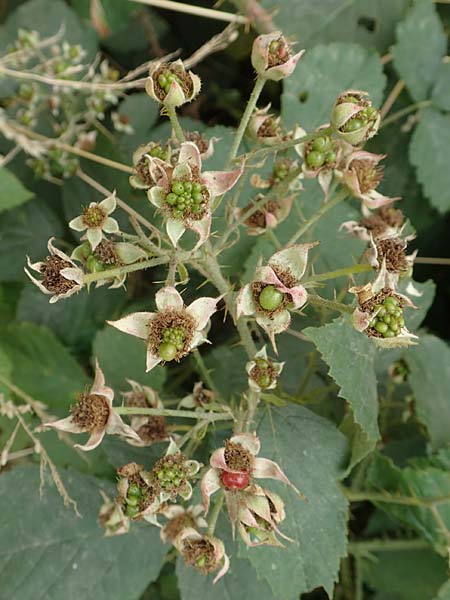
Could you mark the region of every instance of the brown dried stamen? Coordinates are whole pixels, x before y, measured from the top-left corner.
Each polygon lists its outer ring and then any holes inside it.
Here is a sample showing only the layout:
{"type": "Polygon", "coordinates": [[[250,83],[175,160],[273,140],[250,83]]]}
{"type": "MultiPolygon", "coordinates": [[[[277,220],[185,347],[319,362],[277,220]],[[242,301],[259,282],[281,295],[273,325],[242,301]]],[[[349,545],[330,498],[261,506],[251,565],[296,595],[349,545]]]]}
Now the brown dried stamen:
{"type": "Polygon", "coordinates": [[[378,258],[378,262],[380,266],[384,258],[387,271],[396,273],[407,270],[408,268],[403,242],[400,239],[389,239],[381,240],[376,243],[378,258]]]}
{"type": "Polygon", "coordinates": [[[125,399],[125,405],[129,407],[146,408],[151,407],[149,402],[145,393],[140,391],[135,391],[124,394],[125,399]]]}
{"type": "Polygon", "coordinates": [[[186,141],[190,141],[194,143],[197,147],[201,154],[205,154],[209,148],[209,143],[207,139],[204,135],[197,131],[191,131],[185,133],[186,141]]]}
{"type": "Polygon", "coordinates": [[[152,416],[139,428],[137,432],[142,441],[149,444],[166,439],[168,434],[165,419],[163,416],[152,416]]]}
{"type": "Polygon", "coordinates": [[[395,208],[391,206],[383,206],[378,209],[378,213],[381,218],[390,226],[399,228],[403,225],[404,221],[404,216],[401,210],[395,208]]]}
{"type": "Polygon", "coordinates": [[[200,407],[211,402],[214,398],[215,394],[210,390],[204,388],[202,383],[194,385],[193,396],[193,400],[196,405],[200,407]]]}
{"type": "Polygon", "coordinates": [[[62,294],[67,292],[76,286],[76,282],[67,279],[61,274],[61,270],[67,268],[71,268],[73,265],[57,256],[52,255],[47,257],[40,267],[40,272],[43,276],[42,285],[49,291],[56,294],[62,294]]]}
{"type": "Polygon", "coordinates": [[[76,404],[70,408],[71,415],[75,424],[88,431],[96,431],[104,429],[107,423],[111,410],[106,397],[95,394],[89,394],[83,391],[79,396],[76,404]]]}
{"type": "Polygon", "coordinates": [[[227,467],[235,471],[250,473],[252,468],[253,461],[253,457],[250,452],[240,444],[227,440],[225,442],[225,449],[224,456],[227,467]]]}
{"type": "Polygon", "coordinates": [[[134,169],[137,176],[141,182],[150,187],[156,183],[150,173],[149,168],[149,159],[144,154],[139,160],[135,166],[134,169]]]}
{"type": "MultiPolygon", "coordinates": [[[[256,359],[256,364],[250,372],[250,376],[259,386],[261,383],[261,381],[269,381],[269,386],[277,377],[277,373],[275,368],[270,360],[256,359]]],[[[261,387],[269,387],[264,385],[261,387]]]]}
{"type": "Polygon", "coordinates": [[[291,56],[290,47],[282,37],[278,39],[271,42],[269,46],[268,59],[268,68],[284,64],[288,61],[291,56]]]}
{"type": "Polygon", "coordinates": [[[281,136],[282,131],[277,119],[268,117],[270,118],[265,119],[258,129],[257,136],[261,138],[266,138],[281,136]]]}
{"type": "Polygon", "coordinates": [[[115,266],[119,266],[123,264],[118,255],[116,251],[114,242],[107,240],[102,240],[95,249],[94,254],[97,259],[104,265],[115,266]]]}
{"type": "Polygon", "coordinates": [[[352,161],[350,168],[356,175],[358,180],[360,191],[364,194],[376,189],[382,180],[384,168],[383,166],[374,166],[371,162],[364,160],[356,159],[352,161]]]}
{"type": "Polygon", "coordinates": [[[182,554],[186,563],[187,564],[193,566],[203,573],[206,574],[210,573],[217,568],[214,545],[205,538],[197,539],[191,539],[187,538],[183,543],[182,554]]]}
{"type": "Polygon", "coordinates": [[[196,324],[192,316],[185,309],[177,310],[168,309],[160,312],[149,322],[149,328],[148,345],[149,349],[152,354],[158,355],[160,347],[164,339],[164,332],[169,329],[180,328],[184,331],[183,347],[178,350],[174,360],[178,361],[189,353],[192,340],[195,332],[196,324]]]}
{"type": "MultiPolygon", "coordinates": [[[[280,210],[281,206],[279,202],[275,200],[269,200],[248,218],[245,222],[246,225],[250,227],[266,228],[266,214],[276,214],[277,211],[280,210]]],[[[246,212],[254,206],[261,196],[255,200],[249,203],[243,210],[246,212]]]]}
{"type": "Polygon", "coordinates": [[[398,301],[400,307],[402,307],[404,304],[401,298],[395,294],[393,292],[390,288],[383,288],[381,291],[371,297],[360,305],[361,310],[364,312],[373,312],[375,305],[382,304],[385,298],[392,296],[398,301]]]}
{"type": "Polygon", "coordinates": [[[280,281],[288,288],[291,288],[297,285],[298,282],[290,270],[286,268],[282,268],[278,266],[273,266],[272,269],[275,273],[280,281]]]}
{"type": "Polygon", "coordinates": [[[83,211],[82,218],[83,222],[87,227],[92,228],[100,227],[106,218],[106,214],[101,207],[97,204],[87,207],[83,211]]]}
{"type": "Polygon", "coordinates": [[[186,512],[171,519],[165,524],[164,528],[164,532],[168,539],[173,542],[183,529],[190,528],[196,528],[196,524],[194,518],[188,513],[186,512]]]}

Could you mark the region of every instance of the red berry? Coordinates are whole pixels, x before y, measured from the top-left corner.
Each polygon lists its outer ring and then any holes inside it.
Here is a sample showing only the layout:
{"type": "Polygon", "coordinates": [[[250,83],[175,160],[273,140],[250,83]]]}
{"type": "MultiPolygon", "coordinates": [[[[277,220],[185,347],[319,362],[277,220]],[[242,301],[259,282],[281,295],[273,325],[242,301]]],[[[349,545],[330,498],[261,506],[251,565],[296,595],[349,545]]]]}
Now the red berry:
{"type": "Polygon", "coordinates": [[[223,471],[221,475],[221,480],[224,486],[228,489],[234,489],[238,490],[246,488],[249,484],[250,478],[248,473],[244,472],[240,472],[238,473],[223,471]]]}

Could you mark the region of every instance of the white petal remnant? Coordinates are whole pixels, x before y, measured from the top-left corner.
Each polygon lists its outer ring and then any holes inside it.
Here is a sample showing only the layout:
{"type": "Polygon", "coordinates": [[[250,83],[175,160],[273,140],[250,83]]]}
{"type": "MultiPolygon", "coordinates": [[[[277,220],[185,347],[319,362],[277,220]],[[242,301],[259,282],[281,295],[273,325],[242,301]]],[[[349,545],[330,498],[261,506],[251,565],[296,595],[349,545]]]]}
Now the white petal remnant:
{"type": "Polygon", "coordinates": [[[83,214],[73,219],[69,223],[69,227],[80,232],[87,231],[81,239],[87,239],[89,242],[93,251],[94,251],[104,237],[103,233],[119,233],[119,227],[117,221],[113,218],[109,216],[116,208],[116,198],[115,191],[110,195],[99,203],[92,202],[84,209],[83,214]]]}

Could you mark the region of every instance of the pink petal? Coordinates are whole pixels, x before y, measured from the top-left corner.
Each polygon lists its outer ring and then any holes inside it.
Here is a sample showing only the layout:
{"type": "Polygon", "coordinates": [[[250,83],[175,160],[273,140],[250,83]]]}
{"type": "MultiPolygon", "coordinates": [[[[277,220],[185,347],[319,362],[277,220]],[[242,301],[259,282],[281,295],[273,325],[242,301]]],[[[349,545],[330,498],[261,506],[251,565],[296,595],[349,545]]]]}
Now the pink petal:
{"type": "Polygon", "coordinates": [[[166,286],[158,291],[155,297],[156,305],[159,311],[170,310],[180,310],[183,308],[184,304],[181,296],[176,289],[172,286],[166,286]]]}
{"type": "Polygon", "coordinates": [[[256,317],[256,321],[267,333],[272,344],[274,350],[277,355],[278,353],[275,340],[275,335],[284,332],[289,326],[291,322],[291,318],[289,313],[287,310],[283,310],[275,315],[273,318],[268,317],[264,315],[259,315],[256,317]]]}
{"type": "Polygon", "coordinates": [[[221,484],[220,480],[219,475],[216,470],[212,468],[208,470],[202,478],[201,483],[201,489],[203,500],[205,514],[207,514],[209,510],[210,500],[210,496],[220,489],[221,489],[221,484]]]}
{"type": "Polygon", "coordinates": [[[382,206],[388,205],[399,199],[399,197],[395,197],[391,198],[383,195],[375,190],[374,190],[366,194],[364,194],[360,197],[363,201],[365,206],[371,210],[379,208],[382,206]]]}
{"type": "Polygon", "coordinates": [[[48,427],[62,431],[77,434],[82,433],[86,431],[86,429],[80,427],[73,422],[72,415],[63,419],[51,422],[45,423],[41,426],[46,428],[48,427]]]}
{"type": "Polygon", "coordinates": [[[309,250],[317,245],[320,242],[311,242],[313,243],[296,244],[282,250],[274,254],[269,260],[268,264],[272,267],[278,267],[283,270],[289,270],[295,278],[299,281],[305,273],[307,265],[309,250]]]}
{"type": "Polygon", "coordinates": [[[187,227],[195,232],[198,236],[198,241],[193,250],[194,251],[196,250],[208,239],[210,232],[212,217],[211,213],[209,212],[201,219],[196,221],[194,220],[189,220],[187,223],[187,227]]]}
{"type": "Polygon", "coordinates": [[[124,423],[120,416],[111,409],[106,428],[106,433],[113,435],[120,435],[125,437],[130,438],[138,442],[142,442],[139,436],[131,427],[124,423]]]}
{"type": "Polygon", "coordinates": [[[96,431],[91,434],[86,444],[82,445],[78,444],[74,445],[74,448],[78,448],[84,451],[89,451],[93,450],[99,446],[103,439],[105,434],[105,429],[101,429],[103,430],[96,431]]]}
{"type": "Polygon", "coordinates": [[[296,488],[290,481],[276,462],[263,458],[256,458],[254,462],[253,471],[253,476],[256,478],[267,478],[274,479],[280,481],[293,488],[297,492],[296,488]]]}
{"type": "Polygon", "coordinates": [[[178,162],[181,163],[185,162],[189,162],[191,166],[196,167],[200,172],[201,170],[202,164],[200,152],[197,146],[192,142],[186,142],[181,144],[178,162]]]}
{"type": "Polygon", "coordinates": [[[217,308],[217,303],[223,297],[221,296],[217,298],[205,297],[199,298],[193,302],[187,307],[187,311],[195,320],[197,324],[196,329],[201,331],[205,328],[212,315],[216,312],[217,308]]]}
{"type": "Polygon", "coordinates": [[[155,313],[147,312],[137,312],[126,316],[121,319],[114,321],[107,321],[108,324],[125,333],[147,340],[148,336],[148,325],[150,320],[154,317],[155,313]]]}
{"type": "Polygon", "coordinates": [[[223,557],[224,563],[222,567],[216,576],[213,581],[213,584],[215,584],[228,572],[230,565],[230,561],[228,555],[224,553],[223,557]]]}
{"type": "Polygon", "coordinates": [[[202,173],[202,181],[208,188],[212,197],[218,196],[223,194],[232,188],[236,183],[242,174],[243,172],[243,165],[241,168],[233,171],[213,171],[202,173]]]}

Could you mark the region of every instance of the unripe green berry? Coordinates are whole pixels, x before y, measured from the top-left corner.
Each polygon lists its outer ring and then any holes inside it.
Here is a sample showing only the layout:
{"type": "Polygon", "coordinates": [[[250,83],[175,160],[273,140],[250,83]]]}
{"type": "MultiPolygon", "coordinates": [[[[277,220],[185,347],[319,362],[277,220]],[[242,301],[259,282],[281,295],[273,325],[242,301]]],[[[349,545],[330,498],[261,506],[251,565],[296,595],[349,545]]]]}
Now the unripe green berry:
{"type": "Polygon", "coordinates": [[[381,321],[379,321],[375,326],[375,328],[379,333],[383,334],[387,332],[388,330],[388,325],[385,323],[381,321]]]}
{"type": "Polygon", "coordinates": [[[136,496],[136,497],[141,495],[141,490],[139,486],[135,483],[131,483],[128,488],[127,493],[127,495],[128,497],[132,496],[136,496]]]}
{"type": "Polygon", "coordinates": [[[323,151],[328,148],[329,142],[328,138],[320,136],[315,139],[312,145],[312,149],[318,151],[323,151]]]}
{"type": "Polygon", "coordinates": [[[125,515],[131,518],[135,517],[140,511],[138,506],[132,506],[128,504],[126,507],[125,511],[125,515]]]}
{"type": "Polygon", "coordinates": [[[139,502],[139,497],[133,496],[128,496],[126,501],[128,505],[133,507],[138,506],[139,502]]]}
{"type": "Polygon", "coordinates": [[[362,128],[363,127],[363,123],[360,119],[356,118],[355,118],[348,120],[344,127],[343,126],[344,131],[349,133],[352,132],[356,131],[362,128]]]}
{"type": "Polygon", "coordinates": [[[179,196],[183,194],[184,190],[184,186],[183,182],[179,181],[178,182],[174,182],[172,185],[172,192],[173,192],[179,196]]]}
{"type": "Polygon", "coordinates": [[[264,389],[264,388],[268,388],[272,382],[272,381],[268,373],[267,372],[261,374],[257,382],[260,387],[264,389]]]}
{"type": "Polygon", "coordinates": [[[166,201],[169,205],[173,205],[177,204],[178,200],[178,197],[174,192],[170,193],[166,196],[166,201]]]}
{"type": "Polygon", "coordinates": [[[314,168],[318,168],[322,166],[324,164],[325,158],[324,154],[320,152],[313,150],[312,151],[308,153],[306,157],[306,161],[309,166],[314,168]]]}
{"type": "Polygon", "coordinates": [[[164,342],[159,346],[158,353],[161,359],[168,362],[173,360],[176,357],[177,353],[177,349],[175,345],[171,343],[167,342],[164,342]]]}
{"type": "Polygon", "coordinates": [[[259,303],[261,307],[265,310],[269,311],[273,311],[277,309],[281,304],[284,298],[284,294],[271,285],[264,287],[259,296],[259,303]]]}
{"type": "Polygon", "coordinates": [[[325,162],[329,164],[332,163],[336,162],[336,153],[333,151],[329,151],[325,153],[325,162]]]}

